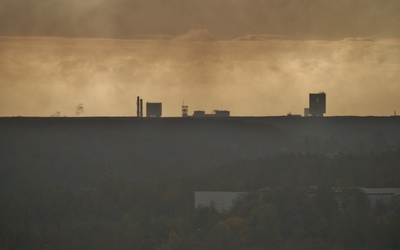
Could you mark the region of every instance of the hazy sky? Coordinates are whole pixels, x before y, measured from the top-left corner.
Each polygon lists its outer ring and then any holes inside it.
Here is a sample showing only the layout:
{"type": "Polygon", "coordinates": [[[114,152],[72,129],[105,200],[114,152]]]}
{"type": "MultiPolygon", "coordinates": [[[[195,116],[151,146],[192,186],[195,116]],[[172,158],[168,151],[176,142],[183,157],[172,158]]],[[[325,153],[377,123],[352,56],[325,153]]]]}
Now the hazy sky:
{"type": "Polygon", "coordinates": [[[289,112],[301,114],[308,105],[308,92],[327,92],[327,115],[392,115],[395,110],[400,110],[400,1],[394,0],[150,0],[0,0],[0,116],[49,116],[58,113],[68,116],[74,116],[79,103],[83,104],[85,115],[136,115],[136,96],[141,95],[145,101],[162,101],[164,116],[179,116],[183,99],[189,107],[189,113],[198,110],[229,109],[233,115],[284,115],[289,112]]]}
{"type": "Polygon", "coordinates": [[[18,35],[92,37],[132,38],[139,34],[163,34],[180,35],[192,29],[206,29],[219,39],[230,39],[249,34],[275,34],[314,39],[341,39],[347,37],[362,36],[399,37],[400,33],[399,25],[400,21],[400,1],[394,0],[244,0],[92,0],[0,0],[0,32],[4,35],[18,35]]]}

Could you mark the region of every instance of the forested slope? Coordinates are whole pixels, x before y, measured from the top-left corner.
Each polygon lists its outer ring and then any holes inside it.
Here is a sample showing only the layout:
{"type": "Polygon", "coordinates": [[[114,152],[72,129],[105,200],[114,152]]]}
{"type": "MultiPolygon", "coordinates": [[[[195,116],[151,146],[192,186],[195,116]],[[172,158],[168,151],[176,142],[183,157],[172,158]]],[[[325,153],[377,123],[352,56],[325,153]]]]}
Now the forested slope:
{"type": "Polygon", "coordinates": [[[364,195],[355,189],[350,189],[337,199],[332,187],[399,187],[400,179],[399,121],[397,117],[385,118],[335,118],[307,119],[291,117],[271,118],[187,119],[85,118],[0,118],[1,141],[0,146],[0,249],[254,249],[400,249],[400,203],[398,199],[372,207],[364,195]],[[194,191],[238,191],[248,193],[236,201],[231,211],[219,213],[212,207],[194,208],[194,191]],[[316,192],[310,192],[310,187],[317,187],[316,192]]]}
{"type": "Polygon", "coordinates": [[[101,175],[111,169],[115,178],[132,183],[170,176],[182,176],[196,173],[201,170],[212,168],[231,161],[261,158],[279,153],[308,153],[333,155],[339,153],[365,153],[395,150],[400,146],[400,119],[396,117],[335,117],[319,118],[283,117],[211,119],[175,118],[150,119],[101,117],[95,118],[32,118],[17,117],[13,118],[0,118],[0,137],[1,181],[0,188],[4,190],[20,187],[38,188],[43,187],[78,187],[93,186],[101,175]]]}
{"type": "Polygon", "coordinates": [[[400,245],[398,236],[400,232],[400,200],[394,198],[392,203],[371,207],[364,194],[355,189],[350,189],[338,198],[331,187],[392,187],[400,182],[399,166],[400,151],[391,151],[386,153],[364,154],[343,154],[332,157],[310,154],[281,154],[256,160],[241,160],[203,171],[196,174],[177,178],[163,178],[141,183],[129,184],[114,177],[112,170],[107,171],[90,187],[73,189],[64,187],[37,189],[23,188],[1,195],[0,212],[0,239],[3,249],[157,249],[233,249],[398,249],[400,245]],[[194,192],[199,190],[222,191],[244,191],[248,193],[237,200],[232,210],[220,214],[212,207],[194,208],[194,192]],[[319,187],[316,192],[310,192],[309,186],[319,187]]]}

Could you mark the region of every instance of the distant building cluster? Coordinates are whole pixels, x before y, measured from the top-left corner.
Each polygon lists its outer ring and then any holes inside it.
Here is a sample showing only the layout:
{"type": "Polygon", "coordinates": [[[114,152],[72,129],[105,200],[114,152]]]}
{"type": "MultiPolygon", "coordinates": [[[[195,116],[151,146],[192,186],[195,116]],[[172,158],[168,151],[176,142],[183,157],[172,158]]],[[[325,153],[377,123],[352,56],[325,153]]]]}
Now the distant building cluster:
{"type": "Polygon", "coordinates": [[[212,114],[206,114],[205,111],[199,110],[195,111],[194,110],[193,117],[229,117],[230,115],[230,111],[226,110],[214,110],[214,113],[212,114]]]}
{"type": "MultiPolygon", "coordinates": [[[[162,103],[160,102],[146,102],[146,117],[149,117],[158,118],[162,116],[162,103]]],[[[195,110],[192,116],[193,117],[229,117],[230,115],[230,111],[226,110],[214,110],[214,113],[210,114],[206,114],[205,111],[199,110],[195,110]]],[[[138,95],[137,100],[137,117],[143,117],[143,99],[141,99],[138,95]]],[[[188,109],[189,111],[189,109],[187,105],[183,105],[182,108],[182,117],[189,117],[188,109]]]]}
{"type": "MultiPolygon", "coordinates": [[[[326,95],[323,91],[318,93],[309,93],[309,107],[304,109],[304,117],[310,117],[308,116],[318,117],[322,117],[326,112],[326,95]]],[[[162,116],[162,102],[146,102],[146,117],[153,117],[157,118],[162,116]]],[[[192,117],[230,117],[230,111],[226,110],[214,110],[214,113],[208,114],[202,110],[194,110],[192,117]]],[[[143,100],[138,95],[137,100],[137,117],[143,117],[143,100]]],[[[182,104],[182,117],[189,117],[189,106],[182,104]]],[[[302,116],[298,115],[289,113],[288,116],[302,116]]]]}
{"type": "MultiPolygon", "coordinates": [[[[226,110],[214,110],[214,113],[210,114],[206,114],[205,111],[201,110],[195,110],[192,116],[195,117],[230,117],[230,111],[226,110]]],[[[182,117],[188,117],[188,106],[184,105],[182,107],[182,117]]]]}

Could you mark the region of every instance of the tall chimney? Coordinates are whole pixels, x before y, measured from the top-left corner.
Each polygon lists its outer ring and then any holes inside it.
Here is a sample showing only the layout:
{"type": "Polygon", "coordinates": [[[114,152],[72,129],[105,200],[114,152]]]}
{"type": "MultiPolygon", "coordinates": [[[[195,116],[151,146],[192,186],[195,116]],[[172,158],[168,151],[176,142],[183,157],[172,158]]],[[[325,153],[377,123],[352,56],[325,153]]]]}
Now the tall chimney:
{"type": "Polygon", "coordinates": [[[140,117],[143,117],[143,99],[140,99],[140,117]]]}
{"type": "Polygon", "coordinates": [[[136,102],[137,106],[137,117],[140,117],[140,98],[141,97],[137,96],[137,104],[136,102]]]}

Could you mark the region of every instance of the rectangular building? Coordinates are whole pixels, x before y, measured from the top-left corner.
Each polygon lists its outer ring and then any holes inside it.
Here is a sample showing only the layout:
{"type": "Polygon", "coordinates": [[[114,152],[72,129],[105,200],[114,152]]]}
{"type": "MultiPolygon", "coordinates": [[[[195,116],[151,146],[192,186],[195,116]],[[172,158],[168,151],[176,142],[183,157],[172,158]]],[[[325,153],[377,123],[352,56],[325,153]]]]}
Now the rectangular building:
{"type": "Polygon", "coordinates": [[[239,196],[244,194],[246,193],[238,192],[217,192],[213,191],[207,192],[208,191],[203,192],[197,191],[195,193],[195,205],[194,203],[195,208],[201,207],[205,207],[214,206],[217,211],[221,212],[225,211],[229,211],[232,207],[233,203],[235,199],[239,198],[239,196]]]}
{"type": "Polygon", "coordinates": [[[310,93],[309,96],[309,115],[312,116],[323,116],[324,113],[326,113],[326,94],[323,92],[319,92],[321,93],[310,93]]]}
{"type": "Polygon", "coordinates": [[[161,117],[162,115],[162,103],[151,103],[147,102],[146,105],[146,116],[149,117],[161,117]]]}
{"type": "Polygon", "coordinates": [[[229,117],[230,115],[230,111],[224,110],[214,110],[216,118],[217,117],[229,117]]]}
{"type": "Polygon", "coordinates": [[[193,116],[196,117],[205,117],[206,116],[205,111],[200,110],[196,110],[195,112],[194,110],[193,116]]]}

